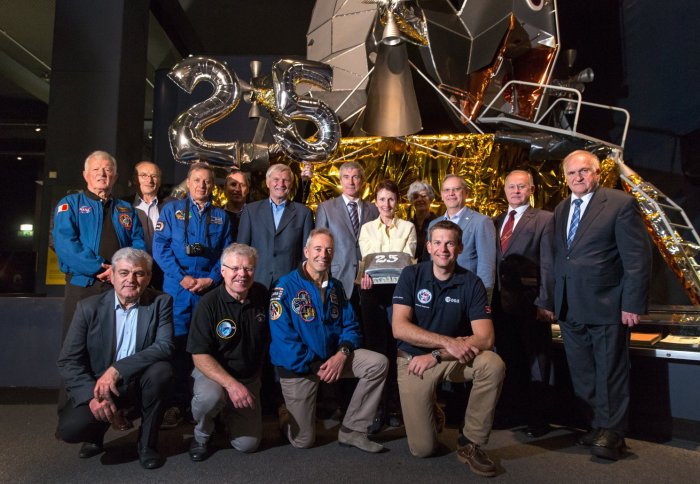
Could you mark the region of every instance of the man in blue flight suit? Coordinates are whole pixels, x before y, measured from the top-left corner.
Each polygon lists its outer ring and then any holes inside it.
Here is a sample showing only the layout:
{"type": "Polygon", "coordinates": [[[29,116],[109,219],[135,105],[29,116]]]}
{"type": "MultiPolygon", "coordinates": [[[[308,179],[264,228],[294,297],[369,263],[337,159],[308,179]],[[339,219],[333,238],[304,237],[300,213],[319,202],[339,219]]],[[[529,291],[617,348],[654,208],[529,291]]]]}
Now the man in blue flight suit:
{"type": "Polygon", "coordinates": [[[83,175],[87,186],[87,190],[68,195],[59,201],[54,215],[53,236],[54,249],[58,257],[60,269],[66,276],[63,323],[63,336],[64,338],[72,320],[77,302],[85,298],[112,289],[111,278],[112,273],[111,258],[116,251],[124,247],[144,248],[143,230],[135,211],[130,203],[112,198],[112,190],[117,179],[117,161],[106,151],[94,151],[85,159],[83,175]]]}
{"type": "Polygon", "coordinates": [[[174,374],[174,385],[173,398],[164,418],[162,428],[176,427],[182,419],[182,414],[191,400],[190,374],[192,370],[192,360],[186,348],[190,322],[194,308],[202,295],[222,281],[219,258],[224,248],[232,242],[229,218],[224,210],[211,204],[211,195],[214,185],[214,172],[210,166],[202,162],[191,164],[187,177],[188,196],[184,199],[171,202],[163,207],[155,231],[153,241],[153,257],[164,272],[163,290],[174,298],[173,311],[175,346],[173,358],[174,374]]]}
{"type": "Polygon", "coordinates": [[[347,299],[341,282],[329,274],[333,253],[334,242],[330,231],[325,228],[311,230],[304,251],[306,260],[295,270],[279,279],[273,290],[270,301],[271,360],[278,370],[288,418],[282,418],[282,430],[295,448],[309,448],[315,443],[315,421],[316,399],[319,382],[333,383],[342,378],[358,378],[358,383],[342,422],[338,437],[340,445],[356,447],[367,452],[376,453],[384,450],[383,446],[368,439],[366,433],[380,401],[389,363],[384,355],[360,348],[359,324],[352,307],[347,299]]]}

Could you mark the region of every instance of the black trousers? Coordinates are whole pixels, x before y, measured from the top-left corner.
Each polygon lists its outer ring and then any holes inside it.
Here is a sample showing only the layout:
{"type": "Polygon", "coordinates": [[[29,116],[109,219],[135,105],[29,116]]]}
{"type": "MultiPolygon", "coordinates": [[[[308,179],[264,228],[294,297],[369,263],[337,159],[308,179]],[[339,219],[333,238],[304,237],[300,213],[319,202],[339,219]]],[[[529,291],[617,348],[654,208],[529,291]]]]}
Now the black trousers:
{"type": "MultiPolygon", "coordinates": [[[[159,430],[165,409],[165,401],[171,390],[173,371],[169,361],[159,361],[150,366],[139,375],[134,377],[127,383],[119,386],[120,395],[115,402],[119,409],[125,409],[133,405],[137,407],[142,419],[139,440],[139,449],[157,447],[159,430]]],[[[87,403],[74,407],[69,401],[59,412],[58,434],[62,440],[70,443],[89,442],[101,445],[105,434],[111,424],[95,419],[87,403]]]]}
{"type": "Polygon", "coordinates": [[[400,412],[400,403],[398,390],[396,358],[397,344],[393,336],[391,324],[393,294],[396,286],[395,284],[374,285],[371,290],[360,290],[361,326],[364,341],[363,348],[385,355],[389,361],[389,367],[382,402],[379,409],[388,412],[400,412]]]}
{"type": "Polygon", "coordinates": [[[584,403],[584,413],[592,413],[591,427],[609,429],[622,435],[626,433],[628,425],[628,411],[630,396],[630,387],[629,328],[619,322],[605,325],[595,325],[563,320],[560,324],[568,364],[575,394],[580,403],[584,403]]]}
{"type": "Polygon", "coordinates": [[[534,307],[526,308],[519,314],[508,314],[503,311],[494,296],[493,315],[496,343],[494,348],[506,364],[507,370],[498,407],[502,418],[507,421],[511,420],[515,422],[522,421],[531,426],[537,426],[549,423],[551,415],[552,390],[550,386],[551,364],[551,344],[552,336],[550,323],[539,321],[535,318],[536,311],[534,307]]]}

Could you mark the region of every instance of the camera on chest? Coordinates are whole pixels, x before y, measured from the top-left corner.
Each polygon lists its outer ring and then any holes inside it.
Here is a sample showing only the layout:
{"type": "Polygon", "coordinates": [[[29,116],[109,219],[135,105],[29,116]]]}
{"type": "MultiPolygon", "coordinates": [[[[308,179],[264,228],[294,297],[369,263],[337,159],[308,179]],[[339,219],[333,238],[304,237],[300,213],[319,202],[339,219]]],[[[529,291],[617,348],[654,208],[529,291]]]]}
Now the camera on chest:
{"type": "Polygon", "coordinates": [[[200,256],[204,255],[206,248],[205,246],[199,243],[192,244],[185,244],[185,251],[186,255],[191,256],[200,256]]]}

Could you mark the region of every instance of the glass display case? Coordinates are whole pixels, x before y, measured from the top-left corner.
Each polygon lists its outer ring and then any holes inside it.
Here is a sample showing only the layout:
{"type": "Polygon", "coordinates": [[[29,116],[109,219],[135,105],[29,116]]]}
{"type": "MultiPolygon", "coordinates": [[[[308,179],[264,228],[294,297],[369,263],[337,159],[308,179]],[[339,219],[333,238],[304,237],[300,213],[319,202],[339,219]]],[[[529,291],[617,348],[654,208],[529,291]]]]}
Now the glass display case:
{"type": "MultiPolygon", "coordinates": [[[[631,334],[630,349],[633,354],[652,357],[680,360],[691,360],[700,361],[700,306],[665,306],[651,306],[648,313],[642,316],[640,324],[633,328],[631,334]]],[[[554,341],[561,343],[561,333],[557,324],[552,326],[554,341]]]]}

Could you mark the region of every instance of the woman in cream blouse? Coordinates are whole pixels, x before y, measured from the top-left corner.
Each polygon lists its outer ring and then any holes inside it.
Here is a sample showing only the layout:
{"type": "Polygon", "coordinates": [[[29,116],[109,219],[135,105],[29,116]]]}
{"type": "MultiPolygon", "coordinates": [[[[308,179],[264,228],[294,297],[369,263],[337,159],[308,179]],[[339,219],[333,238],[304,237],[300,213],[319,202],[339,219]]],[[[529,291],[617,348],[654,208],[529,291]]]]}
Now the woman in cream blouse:
{"type": "MultiPolygon", "coordinates": [[[[395,284],[373,284],[371,277],[365,273],[361,280],[360,303],[362,318],[362,326],[365,348],[381,353],[388,357],[390,366],[386,382],[383,401],[369,431],[374,434],[379,431],[386,422],[391,426],[398,426],[402,425],[396,375],[396,342],[392,335],[391,324],[391,314],[392,300],[395,284]]],[[[380,214],[378,218],[364,224],[361,228],[358,242],[363,259],[368,254],[388,252],[405,252],[414,258],[417,241],[415,226],[410,222],[396,217],[395,212],[400,197],[397,184],[391,180],[383,180],[376,188],[375,202],[380,214]]]]}

